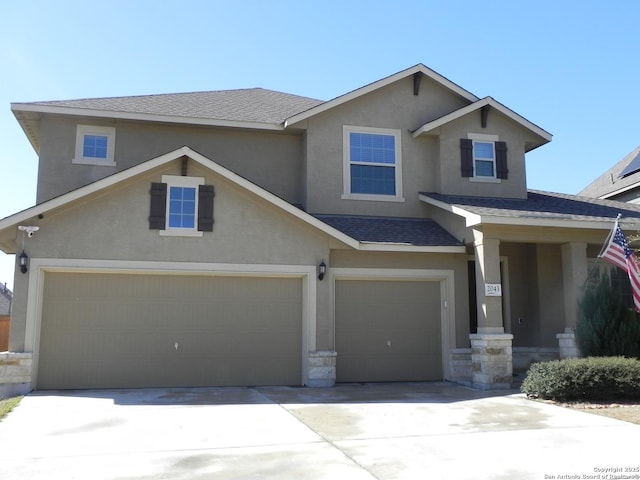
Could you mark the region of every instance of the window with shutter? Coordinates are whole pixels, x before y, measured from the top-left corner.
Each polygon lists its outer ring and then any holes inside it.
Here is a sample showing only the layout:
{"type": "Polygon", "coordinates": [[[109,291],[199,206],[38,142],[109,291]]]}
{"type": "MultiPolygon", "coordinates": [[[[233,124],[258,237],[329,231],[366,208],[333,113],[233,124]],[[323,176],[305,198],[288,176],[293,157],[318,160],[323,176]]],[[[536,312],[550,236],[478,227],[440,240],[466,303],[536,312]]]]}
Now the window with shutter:
{"type": "Polygon", "coordinates": [[[499,141],[497,135],[477,134],[469,133],[466,138],[460,139],[461,163],[461,172],[463,177],[468,177],[472,181],[477,181],[500,182],[500,180],[508,178],[507,155],[507,149],[506,142],[499,141]]]}
{"type": "Polygon", "coordinates": [[[213,209],[214,189],[213,185],[204,185],[204,177],[192,177],[164,175],[161,183],[152,183],[150,193],[150,205],[149,228],[159,230],[160,235],[171,236],[202,236],[204,232],[213,232],[213,209]]]}

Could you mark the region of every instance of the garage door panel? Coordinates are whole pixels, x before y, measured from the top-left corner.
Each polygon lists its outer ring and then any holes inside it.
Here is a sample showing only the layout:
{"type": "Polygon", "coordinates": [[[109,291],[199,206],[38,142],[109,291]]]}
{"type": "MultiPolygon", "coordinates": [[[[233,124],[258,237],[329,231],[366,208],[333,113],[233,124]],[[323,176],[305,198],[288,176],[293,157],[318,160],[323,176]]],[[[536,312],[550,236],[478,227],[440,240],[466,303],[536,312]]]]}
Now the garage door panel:
{"type": "Polygon", "coordinates": [[[442,379],[441,305],[440,282],[416,281],[349,280],[337,280],[335,286],[337,373],[337,380],[346,382],[363,381],[413,381],[442,379]]]}
{"type": "Polygon", "coordinates": [[[301,379],[302,283],[299,278],[281,278],[97,274],[47,273],[45,279],[37,388],[90,388],[105,387],[299,384],[301,379]]]}

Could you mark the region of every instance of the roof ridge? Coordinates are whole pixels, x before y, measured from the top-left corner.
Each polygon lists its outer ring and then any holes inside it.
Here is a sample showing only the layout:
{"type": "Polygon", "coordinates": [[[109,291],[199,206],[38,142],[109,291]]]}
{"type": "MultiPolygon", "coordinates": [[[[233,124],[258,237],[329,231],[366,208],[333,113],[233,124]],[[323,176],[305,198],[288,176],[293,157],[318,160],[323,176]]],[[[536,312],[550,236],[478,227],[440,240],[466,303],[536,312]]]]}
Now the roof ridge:
{"type": "Polygon", "coordinates": [[[261,92],[273,93],[323,102],[323,100],[301,95],[260,87],[249,87],[245,88],[228,89],[214,90],[200,90],[179,92],[124,95],[93,97],[72,98],[59,100],[45,100],[25,102],[12,102],[19,104],[45,104],[49,105],[73,102],[98,101],[108,100],[152,98],[191,95],[199,95],[215,93],[246,92],[263,91],[261,92]]]}

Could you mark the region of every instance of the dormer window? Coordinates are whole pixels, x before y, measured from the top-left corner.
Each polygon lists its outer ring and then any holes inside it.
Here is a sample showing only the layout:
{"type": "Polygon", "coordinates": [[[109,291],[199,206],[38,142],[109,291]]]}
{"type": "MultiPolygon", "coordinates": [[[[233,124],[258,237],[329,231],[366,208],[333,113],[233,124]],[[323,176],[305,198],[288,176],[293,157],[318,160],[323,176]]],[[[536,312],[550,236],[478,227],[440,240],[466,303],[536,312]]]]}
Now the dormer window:
{"type": "Polygon", "coordinates": [[[77,125],[75,156],[72,163],[81,164],[108,166],[115,166],[114,152],[115,146],[115,127],[109,127],[82,125],[77,125]]]}
{"type": "Polygon", "coordinates": [[[500,182],[503,179],[508,179],[507,154],[506,142],[499,141],[499,137],[495,135],[477,134],[469,133],[466,138],[460,139],[461,159],[461,169],[463,177],[469,177],[470,181],[500,182]]]}
{"type": "Polygon", "coordinates": [[[402,201],[401,164],[400,131],[396,130],[365,127],[358,127],[344,126],[343,131],[344,192],[342,199],[374,200],[381,201],[402,201]]]}
{"type": "Polygon", "coordinates": [[[478,141],[473,141],[474,176],[479,177],[484,177],[495,178],[495,159],[494,142],[478,141]]]}

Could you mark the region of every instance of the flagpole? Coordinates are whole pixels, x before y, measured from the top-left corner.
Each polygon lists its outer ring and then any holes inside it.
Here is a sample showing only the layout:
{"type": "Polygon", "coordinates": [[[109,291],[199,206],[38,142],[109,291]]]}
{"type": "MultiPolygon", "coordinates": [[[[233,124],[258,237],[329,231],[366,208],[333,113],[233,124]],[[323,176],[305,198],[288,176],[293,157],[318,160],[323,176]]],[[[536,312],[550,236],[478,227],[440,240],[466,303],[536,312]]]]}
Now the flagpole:
{"type": "Polygon", "coordinates": [[[597,259],[600,259],[603,253],[606,249],[609,244],[614,233],[618,225],[618,223],[621,217],[621,213],[618,213],[613,226],[606,239],[600,252],[597,257],[597,259]]]}

